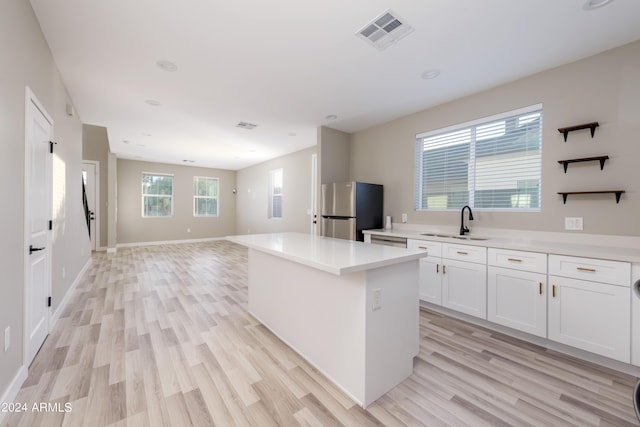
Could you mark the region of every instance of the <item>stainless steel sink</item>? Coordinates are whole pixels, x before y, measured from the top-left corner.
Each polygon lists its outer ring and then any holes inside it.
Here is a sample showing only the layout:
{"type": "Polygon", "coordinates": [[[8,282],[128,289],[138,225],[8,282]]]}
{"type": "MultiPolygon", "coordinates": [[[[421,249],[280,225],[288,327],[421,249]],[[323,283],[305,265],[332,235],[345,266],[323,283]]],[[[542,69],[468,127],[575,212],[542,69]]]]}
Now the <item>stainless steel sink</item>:
{"type": "Polygon", "coordinates": [[[487,240],[489,239],[484,237],[468,236],[450,236],[450,237],[463,240],[482,241],[487,240]]]}
{"type": "Polygon", "coordinates": [[[445,238],[450,238],[462,240],[481,241],[487,240],[490,238],[483,237],[471,236],[463,235],[465,236],[459,235],[448,235],[433,233],[423,233],[422,236],[436,237],[445,238]]]}

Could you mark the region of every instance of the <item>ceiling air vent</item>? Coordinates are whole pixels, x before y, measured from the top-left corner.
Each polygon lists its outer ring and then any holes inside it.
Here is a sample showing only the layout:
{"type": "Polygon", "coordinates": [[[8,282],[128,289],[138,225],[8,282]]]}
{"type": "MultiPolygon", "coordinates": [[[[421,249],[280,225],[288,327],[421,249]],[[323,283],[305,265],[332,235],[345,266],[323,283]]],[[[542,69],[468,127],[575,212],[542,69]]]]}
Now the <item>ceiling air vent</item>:
{"type": "Polygon", "coordinates": [[[243,129],[252,130],[258,126],[255,124],[241,121],[235,126],[243,129]]]}
{"type": "Polygon", "coordinates": [[[394,12],[388,10],[358,31],[357,35],[378,49],[383,50],[389,46],[412,32],[414,29],[410,26],[394,12]]]}

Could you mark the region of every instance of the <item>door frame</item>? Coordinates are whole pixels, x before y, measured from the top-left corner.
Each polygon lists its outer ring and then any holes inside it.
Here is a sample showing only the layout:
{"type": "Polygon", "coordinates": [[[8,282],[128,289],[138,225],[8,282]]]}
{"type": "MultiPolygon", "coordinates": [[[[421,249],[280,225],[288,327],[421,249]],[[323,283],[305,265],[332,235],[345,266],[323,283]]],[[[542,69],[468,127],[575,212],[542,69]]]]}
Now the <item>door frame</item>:
{"type": "Polygon", "coordinates": [[[95,211],[93,211],[94,217],[94,224],[95,230],[93,238],[94,238],[94,242],[92,250],[97,251],[101,250],[100,239],[100,162],[91,160],[82,160],[82,168],[86,164],[90,164],[95,167],[94,186],[94,205],[95,211]]]}
{"type": "MultiPolygon", "coordinates": [[[[30,128],[31,104],[36,107],[50,125],[49,135],[51,140],[53,140],[54,130],[54,122],[51,116],[47,112],[30,88],[26,85],[25,90],[25,138],[24,205],[23,219],[24,225],[23,266],[24,275],[23,296],[23,364],[27,367],[33,360],[27,360],[29,351],[28,346],[29,341],[28,318],[29,302],[27,298],[29,294],[28,290],[30,289],[29,278],[29,246],[30,242],[29,211],[29,201],[28,192],[30,188],[30,174],[31,168],[29,154],[31,132],[30,128]]],[[[47,293],[51,296],[52,282],[52,260],[53,256],[52,247],[52,234],[51,231],[46,234],[46,244],[48,256],[47,262],[48,286],[47,293]]],[[[53,191],[53,158],[49,156],[49,179],[48,200],[49,218],[53,222],[53,207],[52,203],[53,191]]],[[[47,333],[50,333],[51,323],[51,307],[47,307],[46,314],[46,325],[47,333]]]]}

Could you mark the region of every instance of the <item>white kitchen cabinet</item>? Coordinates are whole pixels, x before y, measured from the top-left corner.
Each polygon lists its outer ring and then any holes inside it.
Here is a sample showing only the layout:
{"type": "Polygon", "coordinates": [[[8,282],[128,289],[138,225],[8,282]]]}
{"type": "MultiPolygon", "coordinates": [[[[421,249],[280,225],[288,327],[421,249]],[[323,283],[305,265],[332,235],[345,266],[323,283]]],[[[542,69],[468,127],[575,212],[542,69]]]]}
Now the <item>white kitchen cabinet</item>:
{"type": "Polygon", "coordinates": [[[541,337],[547,337],[547,254],[490,248],[488,252],[487,299],[487,319],[492,322],[541,337]]]}
{"type": "Polygon", "coordinates": [[[441,257],[442,247],[442,243],[421,240],[407,239],[407,248],[425,250],[428,252],[428,256],[419,260],[419,299],[437,305],[442,305],[442,261],[441,257]]]}
{"type": "Polygon", "coordinates": [[[442,305],[447,308],[486,320],[486,287],[487,281],[486,248],[482,247],[452,244],[444,243],[443,247],[442,272],[442,305]]]}
{"type": "Polygon", "coordinates": [[[549,255],[549,279],[550,291],[548,297],[548,338],[555,341],[618,360],[630,364],[631,326],[630,300],[631,296],[630,277],[630,264],[626,263],[583,258],[549,255]],[[593,280],[583,280],[585,276],[593,280]]]}
{"type": "Polygon", "coordinates": [[[546,337],[547,331],[547,278],[545,274],[492,266],[488,266],[487,293],[488,297],[487,306],[487,319],[492,322],[541,337],[546,337]]]}

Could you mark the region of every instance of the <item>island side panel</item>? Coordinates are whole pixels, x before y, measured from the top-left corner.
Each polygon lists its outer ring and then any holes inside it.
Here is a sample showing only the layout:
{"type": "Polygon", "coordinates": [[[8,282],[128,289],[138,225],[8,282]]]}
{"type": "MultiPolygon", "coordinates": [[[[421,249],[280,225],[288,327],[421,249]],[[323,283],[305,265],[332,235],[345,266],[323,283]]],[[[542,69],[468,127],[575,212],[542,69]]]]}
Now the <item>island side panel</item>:
{"type": "Polygon", "coordinates": [[[366,407],[412,374],[414,357],[419,354],[419,261],[415,260],[382,268],[367,271],[366,334],[366,378],[364,407],[366,407]],[[375,308],[374,293],[380,291],[379,308],[375,308]]]}
{"type": "Polygon", "coordinates": [[[365,373],[365,328],[366,272],[361,272],[339,276],[249,248],[249,275],[248,302],[249,312],[276,335],[319,370],[360,405],[364,403],[365,373]]]}

